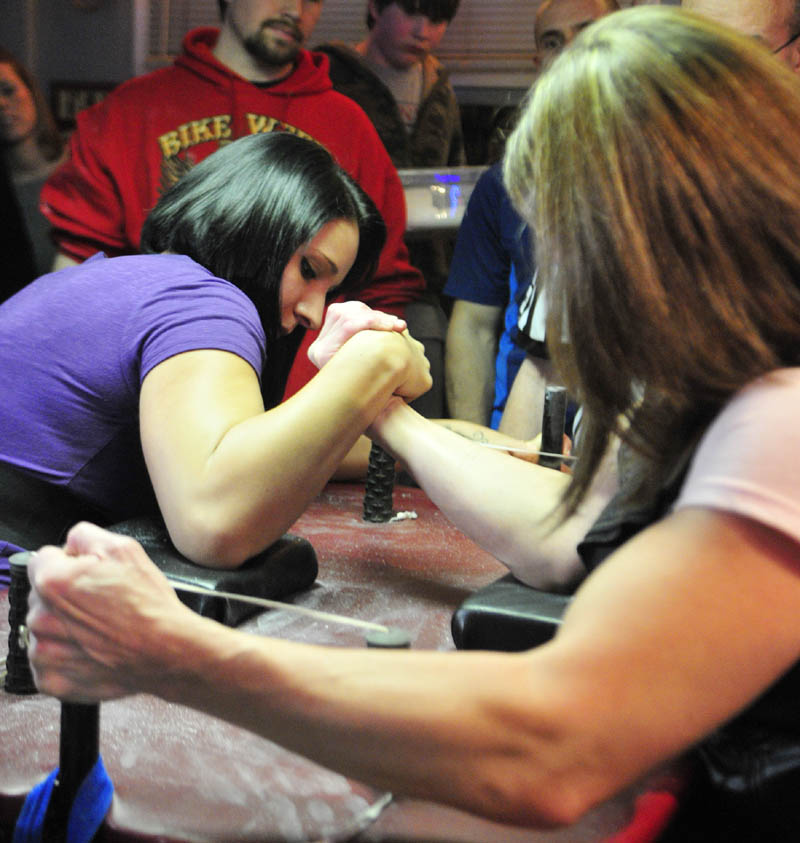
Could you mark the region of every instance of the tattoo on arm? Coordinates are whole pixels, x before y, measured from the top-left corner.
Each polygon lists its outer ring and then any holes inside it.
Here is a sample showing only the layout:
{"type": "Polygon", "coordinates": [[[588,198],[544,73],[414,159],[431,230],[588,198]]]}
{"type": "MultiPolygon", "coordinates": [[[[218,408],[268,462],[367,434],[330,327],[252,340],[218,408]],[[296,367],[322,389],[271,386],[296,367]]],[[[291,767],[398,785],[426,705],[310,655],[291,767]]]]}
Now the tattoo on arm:
{"type": "Polygon", "coordinates": [[[482,443],[488,443],[489,440],[484,431],[477,429],[469,431],[465,431],[457,427],[445,423],[442,426],[458,435],[471,441],[482,443]]]}

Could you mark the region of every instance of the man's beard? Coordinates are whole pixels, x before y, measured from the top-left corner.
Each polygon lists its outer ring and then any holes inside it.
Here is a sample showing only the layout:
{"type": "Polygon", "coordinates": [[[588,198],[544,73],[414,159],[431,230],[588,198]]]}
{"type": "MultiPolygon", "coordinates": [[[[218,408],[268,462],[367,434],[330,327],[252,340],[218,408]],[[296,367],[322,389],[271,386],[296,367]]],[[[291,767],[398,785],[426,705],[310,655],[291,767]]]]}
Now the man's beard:
{"type": "Polygon", "coordinates": [[[274,41],[271,34],[266,28],[262,28],[259,32],[244,39],[243,44],[248,53],[263,65],[273,67],[281,67],[294,61],[301,48],[299,43],[281,42],[274,41]]]}

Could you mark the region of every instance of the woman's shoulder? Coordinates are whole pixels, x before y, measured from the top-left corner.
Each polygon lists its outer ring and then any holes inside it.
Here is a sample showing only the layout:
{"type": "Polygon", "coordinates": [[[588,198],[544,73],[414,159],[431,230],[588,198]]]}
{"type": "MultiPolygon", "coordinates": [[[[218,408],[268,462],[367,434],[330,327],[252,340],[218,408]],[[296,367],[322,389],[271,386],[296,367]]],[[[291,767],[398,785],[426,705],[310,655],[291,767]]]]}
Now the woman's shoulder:
{"type": "Polygon", "coordinates": [[[770,433],[800,439],[800,425],[795,417],[800,410],[800,366],[774,370],[747,384],[730,399],[710,425],[700,444],[700,450],[720,447],[733,438],[753,444],[758,437],[770,438],[770,433]]]}
{"type": "Polygon", "coordinates": [[[90,298],[95,304],[104,303],[121,318],[122,332],[128,343],[138,344],[145,337],[167,330],[194,330],[191,326],[199,323],[214,322],[221,326],[225,321],[246,326],[248,331],[261,335],[261,321],[252,300],[233,283],[218,277],[188,256],[166,253],[162,254],[142,254],[107,258],[99,253],[79,266],[61,270],[78,276],[73,287],[85,299],[90,298]]]}
{"type": "MultiPolygon", "coordinates": [[[[199,277],[212,276],[210,272],[187,255],[168,253],[159,254],[145,253],[108,257],[105,266],[105,271],[112,272],[129,272],[134,273],[145,272],[149,275],[153,274],[157,277],[173,275],[179,273],[183,275],[194,274],[199,277]]],[[[83,265],[88,266],[89,260],[83,265]]]]}
{"type": "Polygon", "coordinates": [[[800,500],[796,493],[796,479],[800,470],[800,366],[769,372],[750,383],[734,395],[706,431],[696,451],[675,508],[702,506],[733,512],[780,529],[800,539],[800,500]]]}
{"type": "MultiPolygon", "coordinates": [[[[229,281],[219,277],[187,255],[167,253],[155,254],[139,254],[108,258],[103,264],[97,264],[96,271],[110,280],[127,283],[133,288],[138,288],[137,294],[146,298],[148,290],[154,296],[162,296],[165,291],[177,296],[190,296],[206,291],[214,295],[226,295],[235,299],[248,299],[245,293],[229,281]]],[[[83,265],[88,267],[89,260],[83,265]]]]}
{"type": "Polygon", "coordinates": [[[786,411],[790,404],[800,412],[800,367],[788,367],[771,371],[751,382],[734,395],[718,416],[718,420],[736,420],[738,424],[743,420],[759,416],[772,422],[774,413],[779,413],[783,418],[793,415],[786,411]]]}

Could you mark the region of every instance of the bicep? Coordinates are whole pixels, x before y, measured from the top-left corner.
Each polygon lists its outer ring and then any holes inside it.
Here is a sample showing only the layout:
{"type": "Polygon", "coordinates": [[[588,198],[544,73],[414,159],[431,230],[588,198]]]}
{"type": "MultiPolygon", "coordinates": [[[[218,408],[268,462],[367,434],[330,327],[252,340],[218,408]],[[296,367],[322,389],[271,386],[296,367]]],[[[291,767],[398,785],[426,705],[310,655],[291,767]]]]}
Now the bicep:
{"type": "Polygon", "coordinates": [[[214,350],[199,350],[182,353],[169,358],[153,368],[145,377],[141,387],[139,412],[142,447],[149,472],[162,512],[179,497],[188,495],[203,473],[207,461],[226,433],[239,423],[264,411],[257,375],[251,366],[242,358],[230,352],[214,350]]]}

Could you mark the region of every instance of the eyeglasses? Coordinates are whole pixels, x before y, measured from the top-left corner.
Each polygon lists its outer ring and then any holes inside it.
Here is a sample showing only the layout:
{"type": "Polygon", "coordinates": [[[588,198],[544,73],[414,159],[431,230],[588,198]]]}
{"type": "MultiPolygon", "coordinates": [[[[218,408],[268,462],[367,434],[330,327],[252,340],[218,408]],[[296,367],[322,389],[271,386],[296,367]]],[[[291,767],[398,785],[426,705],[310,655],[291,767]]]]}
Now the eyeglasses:
{"type": "Polygon", "coordinates": [[[789,46],[800,37],[800,30],[793,35],[783,44],[777,48],[772,50],[773,53],[776,54],[780,52],[784,49],[789,46]]]}

